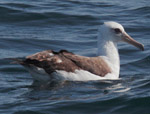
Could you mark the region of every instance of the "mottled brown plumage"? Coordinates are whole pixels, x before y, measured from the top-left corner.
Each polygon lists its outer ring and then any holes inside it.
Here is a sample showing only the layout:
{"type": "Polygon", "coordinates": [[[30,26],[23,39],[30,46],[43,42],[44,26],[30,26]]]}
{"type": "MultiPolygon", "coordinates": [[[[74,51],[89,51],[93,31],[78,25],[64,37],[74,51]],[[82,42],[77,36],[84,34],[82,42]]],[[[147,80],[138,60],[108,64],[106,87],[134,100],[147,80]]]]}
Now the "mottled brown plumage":
{"type": "Polygon", "coordinates": [[[27,65],[33,65],[42,68],[49,74],[50,74],[56,71],[57,70],[63,70],[69,72],[73,72],[78,69],[79,70],[85,70],[90,72],[96,75],[98,75],[102,77],[104,77],[107,73],[111,73],[111,69],[109,68],[107,64],[102,58],[98,57],[85,57],[77,55],[76,55],[65,50],[62,50],[58,52],[55,52],[51,50],[45,50],[47,51],[43,51],[30,56],[27,56],[25,60],[24,60],[22,64],[27,65]]]}

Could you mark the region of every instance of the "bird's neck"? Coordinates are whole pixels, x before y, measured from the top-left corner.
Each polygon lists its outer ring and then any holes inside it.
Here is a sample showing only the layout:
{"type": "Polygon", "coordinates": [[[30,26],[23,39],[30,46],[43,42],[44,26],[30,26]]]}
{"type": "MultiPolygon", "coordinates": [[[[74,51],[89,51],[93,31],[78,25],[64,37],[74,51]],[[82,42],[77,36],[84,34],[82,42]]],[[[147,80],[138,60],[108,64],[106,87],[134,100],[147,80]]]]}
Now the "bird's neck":
{"type": "Polygon", "coordinates": [[[102,39],[99,37],[98,38],[98,56],[102,56],[105,60],[109,66],[111,68],[112,72],[116,77],[117,78],[119,77],[120,67],[120,61],[117,45],[118,44],[110,40],[102,39]]]}

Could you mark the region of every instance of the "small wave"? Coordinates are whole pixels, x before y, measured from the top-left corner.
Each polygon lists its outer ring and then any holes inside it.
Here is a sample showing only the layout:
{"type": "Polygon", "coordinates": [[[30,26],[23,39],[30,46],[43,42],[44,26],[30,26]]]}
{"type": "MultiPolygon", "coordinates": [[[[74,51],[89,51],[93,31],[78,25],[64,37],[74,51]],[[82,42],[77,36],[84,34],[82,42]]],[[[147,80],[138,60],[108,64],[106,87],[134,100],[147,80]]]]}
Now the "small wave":
{"type": "Polygon", "coordinates": [[[1,5],[3,5],[3,6],[15,8],[22,8],[20,9],[27,8],[31,8],[36,7],[36,6],[32,4],[31,6],[31,4],[19,3],[6,3],[1,5]]]}
{"type": "Polygon", "coordinates": [[[135,11],[149,11],[150,10],[150,6],[146,6],[144,7],[140,7],[132,10],[135,11]]]}
{"type": "Polygon", "coordinates": [[[15,22],[22,22],[32,20],[37,20],[46,18],[44,15],[36,13],[31,13],[30,11],[30,13],[17,9],[10,8],[8,7],[0,6],[0,15],[4,18],[0,18],[0,22],[6,22],[10,23],[15,22]]]}
{"type": "Polygon", "coordinates": [[[11,13],[19,13],[20,11],[19,10],[10,8],[11,7],[3,6],[1,4],[0,9],[0,14],[2,15],[6,14],[4,15],[11,13]]]}
{"type": "Polygon", "coordinates": [[[136,76],[137,77],[136,75],[140,75],[140,77],[143,77],[143,75],[149,75],[150,73],[149,69],[150,63],[150,56],[148,56],[144,58],[139,60],[124,64],[121,64],[121,74],[124,74],[132,76],[136,76]],[[127,71],[129,72],[126,72],[127,71]]]}
{"type": "Polygon", "coordinates": [[[128,10],[125,10],[130,12],[132,13],[139,14],[144,14],[149,13],[150,7],[148,6],[144,6],[146,7],[140,7],[128,10]]]}
{"type": "Polygon", "coordinates": [[[123,106],[119,106],[115,108],[113,108],[112,113],[118,113],[116,114],[121,113],[122,113],[122,112],[126,114],[132,114],[130,113],[135,114],[142,114],[140,113],[148,114],[149,113],[149,109],[148,104],[150,103],[149,100],[150,102],[150,97],[140,97],[142,98],[137,98],[125,100],[122,105],[123,106]]]}
{"type": "Polygon", "coordinates": [[[101,2],[99,1],[95,2],[89,1],[83,1],[85,2],[81,1],[72,0],[68,2],[72,3],[70,4],[82,5],[86,5],[92,7],[90,6],[97,7],[110,7],[115,6],[113,4],[109,4],[105,2],[101,2]]]}
{"type": "Polygon", "coordinates": [[[46,21],[48,23],[54,25],[52,24],[67,25],[65,24],[70,25],[82,24],[86,21],[91,22],[89,21],[94,21],[94,23],[97,19],[97,18],[90,15],[83,15],[69,14],[61,12],[47,12],[39,13],[37,10],[37,12],[22,10],[9,8],[7,7],[0,6],[0,15],[4,18],[0,18],[0,22],[5,22],[9,23],[16,22],[14,23],[26,22],[30,23],[30,22],[32,23],[33,21],[42,20],[44,22],[46,21]]]}
{"type": "Polygon", "coordinates": [[[64,13],[60,12],[46,12],[48,13],[44,13],[42,14],[48,17],[46,18],[48,18],[50,23],[61,24],[59,25],[65,24],[74,25],[78,24],[82,24],[86,21],[93,21],[97,20],[97,18],[90,15],[83,15],[69,14],[64,13]]]}
{"type": "Polygon", "coordinates": [[[144,58],[137,61],[132,62],[120,65],[122,66],[129,65],[127,64],[134,65],[147,66],[149,66],[150,64],[150,55],[149,55],[144,58]]]}
{"type": "Polygon", "coordinates": [[[0,18],[0,22],[5,22],[9,23],[16,22],[14,23],[27,22],[25,21],[30,22],[40,20],[44,21],[43,22],[47,21],[47,23],[52,24],[61,24],[59,25],[66,24],[72,25],[77,24],[81,24],[86,21],[94,21],[94,23],[97,19],[96,17],[86,14],[75,14],[70,12],[66,13],[60,10],[56,11],[54,10],[55,8],[56,7],[47,9],[48,8],[41,5],[38,5],[38,6],[26,4],[20,3],[7,3],[5,4],[0,4],[0,15],[4,18],[0,18]],[[41,10],[36,10],[38,9],[43,9],[41,10]]]}

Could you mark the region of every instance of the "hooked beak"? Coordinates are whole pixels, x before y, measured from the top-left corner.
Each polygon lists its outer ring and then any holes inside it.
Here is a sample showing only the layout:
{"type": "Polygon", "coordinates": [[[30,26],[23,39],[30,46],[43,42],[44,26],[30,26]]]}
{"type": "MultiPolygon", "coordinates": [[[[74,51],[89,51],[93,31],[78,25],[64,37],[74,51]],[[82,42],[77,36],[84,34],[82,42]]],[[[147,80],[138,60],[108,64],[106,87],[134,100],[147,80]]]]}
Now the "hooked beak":
{"type": "Polygon", "coordinates": [[[143,52],[144,50],[144,45],[138,42],[131,37],[125,32],[123,34],[123,41],[127,42],[127,43],[131,44],[136,47],[142,50],[143,52]]]}

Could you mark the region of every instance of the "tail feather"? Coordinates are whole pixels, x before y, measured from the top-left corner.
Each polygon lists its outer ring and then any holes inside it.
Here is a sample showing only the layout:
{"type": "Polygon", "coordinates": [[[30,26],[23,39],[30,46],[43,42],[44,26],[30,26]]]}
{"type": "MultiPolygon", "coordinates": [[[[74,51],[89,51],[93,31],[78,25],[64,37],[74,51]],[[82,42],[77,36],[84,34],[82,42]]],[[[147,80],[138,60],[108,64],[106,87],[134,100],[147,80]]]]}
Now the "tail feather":
{"type": "Polygon", "coordinates": [[[30,73],[34,80],[36,80],[40,82],[46,82],[50,80],[50,78],[49,74],[46,73],[44,69],[38,67],[33,65],[33,64],[28,63],[28,60],[27,62],[25,58],[6,58],[7,60],[11,60],[12,61],[11,64],[22,64],[20,65],[24,66],[25,69],[30,73]]]}
{"type": "Polygon", "coordinates": [[[26,59],[22,58],[5,58],[12,61],[12,62],[9,63],[11,64],[18,64],[25,65],[24,60],[26,59]]]}

